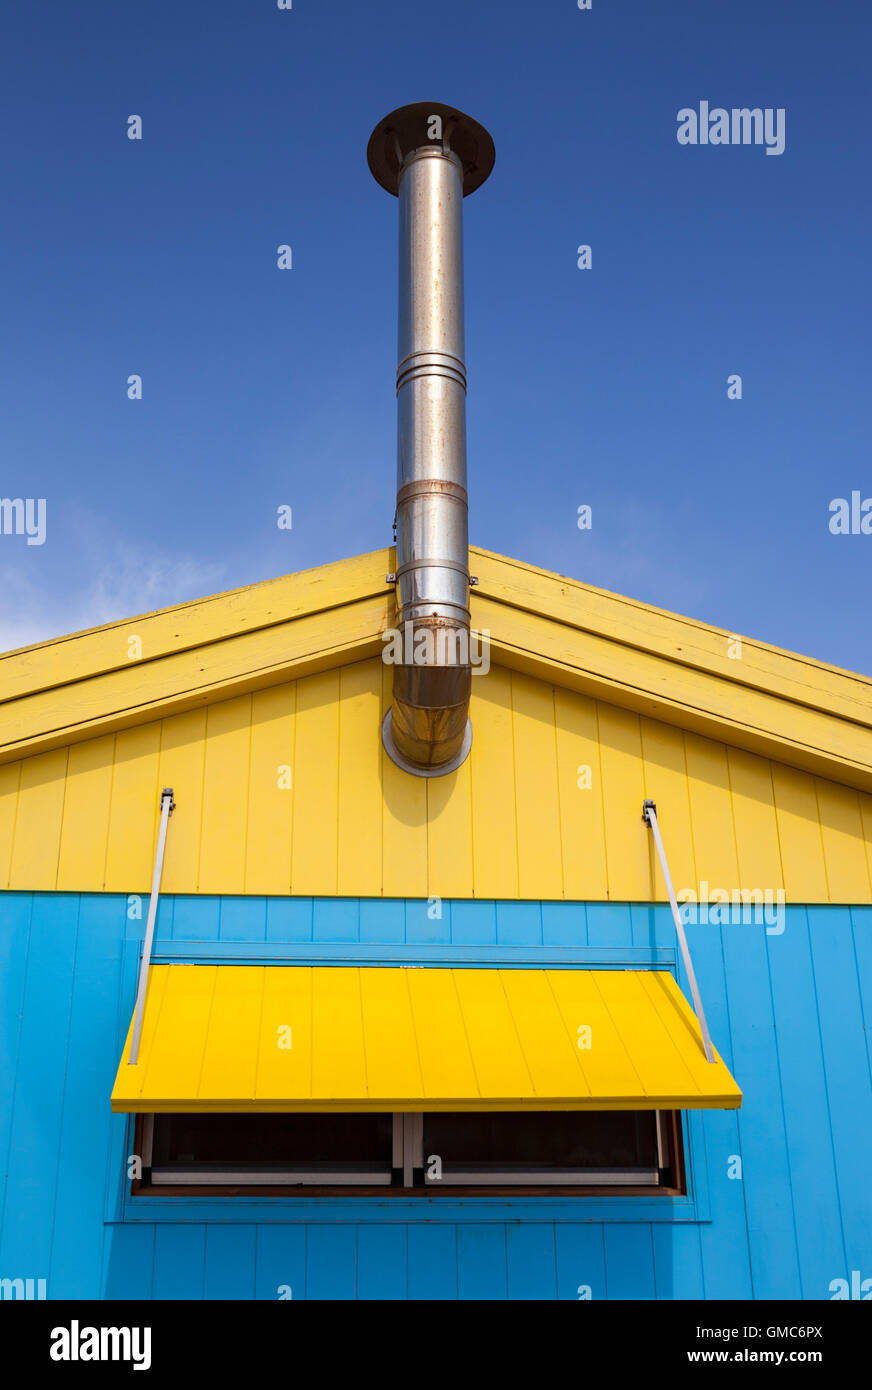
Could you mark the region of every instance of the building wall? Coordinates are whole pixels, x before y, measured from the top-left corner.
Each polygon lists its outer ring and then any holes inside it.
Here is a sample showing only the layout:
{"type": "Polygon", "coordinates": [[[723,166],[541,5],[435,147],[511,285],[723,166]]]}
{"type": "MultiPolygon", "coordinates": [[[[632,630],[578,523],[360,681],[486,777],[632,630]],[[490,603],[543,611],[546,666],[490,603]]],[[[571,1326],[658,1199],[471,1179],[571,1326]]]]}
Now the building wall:
{"type": "MultiPolygon", "coordinates": [[[[127,897],[108,893],[0,893],[0,1200],[0,1278],[47,1278],[48,1297],[276,1298],[286,1285],[294,1298],[574,1298],[587,1285],[593,1298],[828,1298],[835,1279],[872,1278],[872,1207],[867,1169],[871,1142],[872,907],[791,906],[780,931],[750,925],[690,926],[688,933],[713,1038],[745,1094],[740,1112],[708,1111],[690,1121],[692,1194],[684,1201],[640,1199],[427,1199],[399,1204],[388,1199],[152,1199],[124,1197],[127,1119],[110,1114],[109,1096],[132,1007],[143,920],[127,897]],[[727,1176],[736,1155],[742,1159],[742,1179],[727,1176]]],[[[669,910],[643,903],[443,901],[441,918],[424,901],[173,896],[161,899],[155,958],[323,961],[627,966],[676,961],[669,910]]]]}
{"type": "Polygon", "coordinates": [[[177,800],[167,851],[163,889],[176,893],[269,894],[637,901],[666,899],[640,809],[645,795],[656,799],[676,886],[782,890],[795,903],[872,903],[872,796],[498,666],[483,680],[473,680],[472,716],[475,733],[470,757],[454,776],[431,780],[410,778],[391,763],[380,746],[380,719],[389,702],[391,671],[375,658],[0,766],[0,889],[147,892],[150,886],[160,787],[171,784],[177,800]]]}

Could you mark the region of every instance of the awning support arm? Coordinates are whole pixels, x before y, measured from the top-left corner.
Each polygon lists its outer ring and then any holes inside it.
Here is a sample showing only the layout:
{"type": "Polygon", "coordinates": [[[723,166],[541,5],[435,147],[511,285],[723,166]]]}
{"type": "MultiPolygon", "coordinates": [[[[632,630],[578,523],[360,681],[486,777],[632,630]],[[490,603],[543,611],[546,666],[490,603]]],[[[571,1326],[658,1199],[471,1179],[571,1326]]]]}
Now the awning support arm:
{"type": "Polygon", "coordinates": [[[687,975],[695,1010],[701,1029],[706,1059],[710,1064],[716,1061],[699,990],[670,874],[658,823],[656,805],[653,800],[644,800],[642,819],[652,831],[671,908],[685,970],[687,975]]]}
{"type": "Polygon", "coordinates": [[[164,788],[161,793],[160,808],[160,822],[142,958],[140,968],[133,1022],[130,1051],[128,1061],[130,1066],[137,1063],[156,916],[159,897],[169,817],[175,806],[172,788],[164,788]]]}

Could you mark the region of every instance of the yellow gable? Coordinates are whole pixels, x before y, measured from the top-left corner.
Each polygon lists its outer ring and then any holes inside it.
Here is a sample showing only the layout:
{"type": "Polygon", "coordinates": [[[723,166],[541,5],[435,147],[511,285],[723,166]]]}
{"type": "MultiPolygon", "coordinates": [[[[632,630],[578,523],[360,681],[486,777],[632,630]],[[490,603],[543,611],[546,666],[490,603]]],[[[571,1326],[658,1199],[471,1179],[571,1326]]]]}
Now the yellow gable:
{"type": "Polygon", "coordinates": [[[160,788],[173,786],[177,804],[170,827],[162,890],[175,893],[663,901],[665,894],[641,814],[643,797],[656,799],[676,887],[785,889],[788,902],[872,902],[872,795],[498,665],[473,682],[471,757],[457,772],[441,779],[417,779],[396,769],[382,749],[378,726],[390,699],[390,669],[373,657],[0,766],[0,883],[13,889],[145,893],[150,887],[160,788]]]}
{"type": "Polygon", "coordinates": [[[391,669],[381,662],[382,635],[394,620],[393,551],[380,551],[0,655],[0,886],[22,890],[148,892],[153,861],[160,788],[172,785],[178,803],[169,834],[163,888],[174,893],[662,900],[664,892],[641,813],[644,797],[655,799],[677,888],[784,890],[790,902],[872,902],[872,682],[860,676],[474,548],[473,626],[487,635],[491,670],[473,680],[471,757],[456,773],[422,780],[397,769],[381,749],[380,720],[389,703],[391,669]]]}

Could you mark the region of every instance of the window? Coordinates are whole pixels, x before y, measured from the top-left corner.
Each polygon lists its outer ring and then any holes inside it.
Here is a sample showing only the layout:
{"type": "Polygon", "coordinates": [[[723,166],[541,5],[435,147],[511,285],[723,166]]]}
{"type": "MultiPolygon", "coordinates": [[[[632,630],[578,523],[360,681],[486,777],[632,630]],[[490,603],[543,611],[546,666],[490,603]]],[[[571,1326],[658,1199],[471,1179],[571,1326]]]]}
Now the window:
{"type": "Polygon", "coordinates": [[[496,1193],[602,1195],[610,1191],[633,1195],[677,1195],[685,1192],[680,1113],[667,1111],[421,1112],[417,1113],[282,1113],[158,1114],[137,1117],[135,1151],[143,1156],[143,1177],[133,1183],[132,1192],[149,1195],[193,1195],[195,1191],[232,1195],[250,1190],[270,1195],[364,1194],[375,1189],[386,1195],[427,1196],[496,1193]]]}
{"type": "Polygon", "coordinates": [[[393,1155],[393,1116],[389,1113],[264,1114],[247,1112],[222,1114],[170,1114],[145,1117],[145,1166],[151,1169],[151,1183],[156,1186],[207,1186],[224,1185],[265,1186],[346,1185],[389,1186],[392,1181],[393,1155]]]}
{"type": "Polygon", "coordinates": [[[423,1115],[424,1180],[427,1184],[470,1185],[634,1185],[654,1186],[659,1185],[658,1112],[556,1112],[435,1113],[423,1115]]]}

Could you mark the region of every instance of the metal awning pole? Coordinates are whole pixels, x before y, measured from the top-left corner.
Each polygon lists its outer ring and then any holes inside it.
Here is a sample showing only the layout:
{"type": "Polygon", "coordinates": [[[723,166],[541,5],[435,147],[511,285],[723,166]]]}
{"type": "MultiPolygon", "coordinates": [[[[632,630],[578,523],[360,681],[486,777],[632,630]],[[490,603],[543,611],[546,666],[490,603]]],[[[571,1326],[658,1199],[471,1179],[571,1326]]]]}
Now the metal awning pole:
{"type": "Polygon", "coordinates": [[[711,1064],[716,1062],[699,990],[667,862],[658,822],[655,802],[646,799],[643,803],[643,819],[652,831],[671,908],[684,965],[688,979],[696,1013],[701,1029],[706,1058],[711,1064]]]}
{"type": "Polygon", "coordinates": [[[161,794],[161,814],[151,891],[148,910],[143,954],[141,963],[133,1021],[132,1036],[128,1064],[133,1066],[137,1063],[152,946],[162,873],[168,822],[169,817],[175,805],[172,788],[164,788],[161,794]]]}

